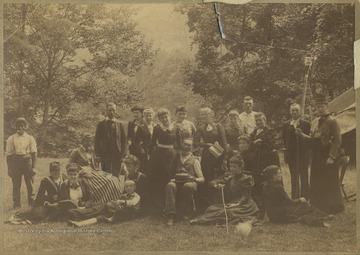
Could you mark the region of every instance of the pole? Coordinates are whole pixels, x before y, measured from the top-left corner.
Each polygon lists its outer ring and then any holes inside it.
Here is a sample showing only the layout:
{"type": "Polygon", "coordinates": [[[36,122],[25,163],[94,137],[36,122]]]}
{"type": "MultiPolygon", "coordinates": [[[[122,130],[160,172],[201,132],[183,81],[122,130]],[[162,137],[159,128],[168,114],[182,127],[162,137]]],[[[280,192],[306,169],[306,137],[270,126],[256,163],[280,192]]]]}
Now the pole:
{"type": "Polygon", "coordinates": [[[229,232],[228,219],[226,207],[224,195],[224,186],[221,186],[222,200],[224,209],[226,224],[227,233],[229,236],[229,232]]]}

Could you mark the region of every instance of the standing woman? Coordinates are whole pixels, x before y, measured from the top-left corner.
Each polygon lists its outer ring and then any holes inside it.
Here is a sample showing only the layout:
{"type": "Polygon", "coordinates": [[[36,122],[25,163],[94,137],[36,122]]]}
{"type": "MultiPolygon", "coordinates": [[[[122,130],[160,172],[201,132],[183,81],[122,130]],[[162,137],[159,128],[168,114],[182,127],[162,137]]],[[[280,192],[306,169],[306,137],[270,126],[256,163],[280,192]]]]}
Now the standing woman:
{"type": "Polygon", "coordinates": [[[160,214],[165,207],[165,188],[167,184],[174,175],[174,159],[176,155],[176,150],[173,148],[178,146],[179,142],[179,134],[171,122],[170,111],[164,108],[159,108],[157,115],[161,124],[154,127],[152,138],[149,147],[150,151],[149,168],[148,179],[149,177],[150,190],[153,203],[153,212],[156,214],[160,214]]]}
{"type": "Polygon", "coordinates": [[[239,142],[238,138],[243,135],[245,134],[245,130],[243,126],[241,125],[240,120],[240,114],[235,110],[233,110],[229,112],[227,120],[227,125],[225,128],[226,137],[228,145],[229,150],[228,157],[229,159],[233,156],[239,152],[239,142]]]}
{"type": "Polygon", "coordinates": [[[145,108],[143,112],[143,121],[139,126],[135,134],[133,139],[134,143],[138,144],[139,148],[139,154],[138,158],[140,161],[140,166],[139,171],[146,175],[147,177],[149,169],[148,162],[150,155],[149,145],[153,135],[154,129],[156,125],[153,120],[154,118],[155,113],[153,109],[151,108],[145,108]]]}
{"type": "Polygon", "coordinates": [[[340,186],[338,168],[338,154],[341,143],[341,137],[339,125],[336,121],[330,114],[328,110],[328,103],[325,96],[319,96],[315,101],[315,103],[319,116],[313,120],[310,132],[310,136],[305,135],[299,128],[296,129],[296,133],[307,139],[310,143],[312,148],[311,173],[310,178],[310,203],[314,206],[329,214],[333,214],[341,212],[344,210],[344,206],[341,193],[340,186]]]}
{"type": "Polygon", "coordinates": [[[200,147],[203,149],[201,159],[201,167],[205,179],[205,183],[199,186],[199,192],[200,200],[199,202],[200,210],[206,208],[210,205],[216,203],[215,197],[217,193],[214,193],[214,190],[209,186],[209,182],[224,174],[224,169],[227,163],[227,142],[226,138],[225,131],[221,124],[214,122],[214,113],[212,109],[205,107],[207,108],[201,108],[199,112],[199,118],[202,124],[198,129],[195,135],[194,140],[194,147],[200,147]],[[216,143],[217,143],[225,150],[220,156],[216,157],[208,150],[216,143]]]}
{"type": "Polygon", "coordinates": [[[263,180],[261,176],[262,171],[267,167],[271,165],[275,165],[280,166],[279,157],[275,148],[276,131],[268,126],[266,117],[264,113],[260,112],[255,114],[255,119],[256,127],[249,137],[252,142],[252,148],[254,155],[256,164],[255,168],[253,172],[253,176],[255,183],[253,191],[253,197],[258,206],[260,210],[260,218],[262,218],[264,212],[262,209],[262,184],[263,180]]]}
{"type": "MultiPolygon", "coordinates": [[[[180,136],[180,143],[179,145],[183,144],[183,140],[190,138],[192,139],[196,131],[195,125],[190,121],[186,119],[188,110],[186,106],[178,106],[176,109],[175,116],[176,114],[176,119],[173,123],[175,127],[178,131],[180,136]]],[[[180,151],[182,149],[180,148],[175,148],[180,151]]]]}

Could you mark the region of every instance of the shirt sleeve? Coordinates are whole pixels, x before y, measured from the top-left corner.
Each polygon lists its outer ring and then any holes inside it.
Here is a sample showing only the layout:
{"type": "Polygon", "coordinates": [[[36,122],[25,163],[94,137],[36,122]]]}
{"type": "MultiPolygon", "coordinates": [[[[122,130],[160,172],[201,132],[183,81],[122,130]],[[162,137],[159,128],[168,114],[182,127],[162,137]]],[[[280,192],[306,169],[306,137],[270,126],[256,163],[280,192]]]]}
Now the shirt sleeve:
{"type": "Polygon", "coordinates": [[[205,181],[203,175],[201,168],[201,164],[200,164],[199,160],[196,159],[194,165],[194,169],[196,177],[195,181],[198,183],[203,183],[205,181]]]}
{"type": "Polygon", "coordinates": [[[30,136],[30,140],[29,151],[31,153],[37,153],[37,146],[36,141],[33,136],[30,136]]]}
{"type": "Polygon", "coordinates": [[[11,136],[7,139],[6,146],[6,155],[9,156],[15,154],[14,144],[13,140],[13,136],[11,136]]]}

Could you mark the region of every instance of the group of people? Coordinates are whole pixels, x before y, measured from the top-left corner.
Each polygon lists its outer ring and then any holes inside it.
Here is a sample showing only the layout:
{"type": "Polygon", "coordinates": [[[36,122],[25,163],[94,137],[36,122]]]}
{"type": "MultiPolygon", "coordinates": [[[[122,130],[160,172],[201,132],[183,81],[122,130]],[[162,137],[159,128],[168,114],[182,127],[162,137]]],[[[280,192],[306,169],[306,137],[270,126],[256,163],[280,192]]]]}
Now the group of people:
{"type": "Polygon", "coordinates": [[[17,216],[51,220],[66,219],[73,225],[82,226],[93,224],[99,221],[110,222],[132,218],[140,214],[165,215],[167,225],[172,226],[177,219],[188,219],[196,214],[189,224],[231,223],[242,222],[255,218],[261,220],[267,215],[271,222],[282,223],[301,222],[314,226],[327,226],[326,222],[334,214],[344,210],[340,189],[337,163],[341,137],[339,127],[328,111],[326,97],[317,97],[316,104],[319,116],[311,124],[301,118],[301,106],[295,103],[290,106],[291,119],[284,123],[282,133],[285,149],[285,159],[291,173],[291,199],[286,193],[283,186],[279,157],[275,147],[277,132],[268,125],[265,114],[253,111],[253,98],[246,96],[243,104],[245,111],[241,114],[235,110],[229,111],[226,125],[215,122],[213,110],[207,107],[199,109],[198,126],[186,119],[188,110],[185,106],[178,106],[175,113],[176,120],[172,122],[169,110],[162,108],[156,112],[160,124],[155,124],[155,113],[153,109],[136,106],[131,109],[134,119],[126,125],[116,119],[116,104],[108,103],[106,109],[106,118],[97,125],[95,136],[87,135],[81,145],[72,151],[66,168],[67,176],[61,174],[59,162],[52,162],[49,167],[50,175],[42,180],[35,201],[32,185],[36,169],[36,143],[34,138],[26,133],[27,123],[23,117],[16,120],[17,133],[9,137],[6,145],[8,173],[12,179],[14,208],[20,208],[20,188],[22,175],[24,175],[28,193],[28,202],[33,209],[17,216]],[[310,186],[308,174],[311,161],[310,186]]]}

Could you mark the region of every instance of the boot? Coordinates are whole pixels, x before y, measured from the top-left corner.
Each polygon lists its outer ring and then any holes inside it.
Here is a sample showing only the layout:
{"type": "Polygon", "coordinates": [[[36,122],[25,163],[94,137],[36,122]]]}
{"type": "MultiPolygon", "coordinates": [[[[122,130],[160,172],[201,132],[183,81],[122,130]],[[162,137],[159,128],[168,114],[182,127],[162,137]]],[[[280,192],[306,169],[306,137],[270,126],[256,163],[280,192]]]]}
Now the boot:
{"type": "Polygon", "coordinates": [[[96,218],[91,218],[86,220],[80,221],[73,221],[69,220],[68,223],[70,225],[78,227],[82,227],[96,224],[98,222],[96,218]]]}

